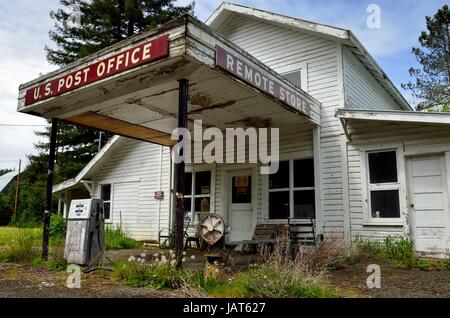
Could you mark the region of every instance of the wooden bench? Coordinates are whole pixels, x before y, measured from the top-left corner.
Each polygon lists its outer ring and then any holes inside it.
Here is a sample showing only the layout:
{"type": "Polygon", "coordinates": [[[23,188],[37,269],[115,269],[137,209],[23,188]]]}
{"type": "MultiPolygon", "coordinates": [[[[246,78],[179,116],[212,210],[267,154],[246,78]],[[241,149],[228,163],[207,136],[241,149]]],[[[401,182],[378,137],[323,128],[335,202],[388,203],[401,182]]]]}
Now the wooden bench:
{"type": "Polygon", "coordinates": [[[234,241],[228,242],[224,245],[228,248],[226,249],[234,250],[238,246],[249,247],[256,252],[264,255],[271,252],[276,242],[278,237],[287,234],[289,228],[287,224],[258,224],[255,229],[255,231],[252,240],[248,240],[234,241]]]}

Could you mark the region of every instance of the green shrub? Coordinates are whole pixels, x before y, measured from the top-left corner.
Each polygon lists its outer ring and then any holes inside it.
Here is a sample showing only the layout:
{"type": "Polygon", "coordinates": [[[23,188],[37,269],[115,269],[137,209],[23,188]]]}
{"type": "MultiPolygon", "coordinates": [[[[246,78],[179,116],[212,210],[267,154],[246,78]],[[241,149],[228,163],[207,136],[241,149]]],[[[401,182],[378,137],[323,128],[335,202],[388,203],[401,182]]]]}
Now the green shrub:
{"type": "Polygon", "coordinates": [[[124,233],[120,227],[118,227],[112,228],[107,226],[105,232],[105,240],[106,248],[115,250],[120,249],[130,249],[135,248],[139,246],[138,242],[128,236],[124,233]]]}
{"type": "Polygon", "coordinates": [[[67,226],[66,221],[63,216],[64,215],[58,214],[52,214],[51,218],[50,227],[50,237],[53,238],[60,239],[65,238],[67,226]]]}
{"type": "Polygon", "coordinates": [[[24,210],[23,212],[19,214],[15,221],[11,220],[10,225],[15,227],[22,228],[32,228],[41,227],[42,225],[42,220],[36,216],[36,214],[32,211],[28,210],[24,210]]]}

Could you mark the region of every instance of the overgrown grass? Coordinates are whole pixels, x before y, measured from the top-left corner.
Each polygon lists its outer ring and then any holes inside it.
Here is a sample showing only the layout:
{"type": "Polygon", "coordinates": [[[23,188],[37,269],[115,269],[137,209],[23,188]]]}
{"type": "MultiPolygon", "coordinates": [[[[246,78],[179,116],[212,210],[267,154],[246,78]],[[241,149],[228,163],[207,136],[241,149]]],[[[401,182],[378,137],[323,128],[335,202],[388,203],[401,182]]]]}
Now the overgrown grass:
{"type": "Polygon", "coordinates": [[[17,240],[17,238],[21,235],[25,234],[29,234],[36,238],[38,241],[42,233],[42,230],[38,228],[20,228],[7,226],[5,227],[0,227],[0,246],[6,246],[10,245],[12,241],[17,240]]]}
{"type": "Polygon", "coordinates": [[[411,264],[415,258],[414,253],[414,245],[411,239],[407,237],[401,236],[388,236],[382,241],[367,241],[357,240],[357,247],[358,251],[366,255],[372,256],[386,260],[396,262],[400,264],[411,264]]]}
{"type": "Polygon", "coordinates": [[[120,227],[112,227],[106,226],[105,231],[105,240],[106,248],[114,250],[121,249],[131,249],[139,247],[140,244],[135,240],[126,235],[120,227]]]}
{"type": "Polygon", "coordinates": [[[189,272],[182,269],[176,269],[174,258],[170,257],[168,258],[162,255],[160,259],[157,255],[149,265],[144,264],[145,258],[136,259],[132,257],[127,261],[119,261],[115,263],[112,278],[120,280],[127,285],[138,287],[149,287],[155,289],[176,289],[182,287],[189,278],[189,272]]]}
{"type": "Polygon", "coordinates": [[[202,297],[208,296],[230,298],[282,298],[286,297],[295,298],[334,298],[340,296],[325,284],[322,276],[331,261],[335,256],[324,257],[325,246],[320,249],[311,249],[307,251],[301,250],[292,260],[286,260],[284,250],[278,249],[261,265],[253,265],[249,268],[234,274],[227,268],[218,265],[216,275],[205,278],[202,271],[190,272],[182,269],[178,270],[174,268],[174,255],[170,251],[167,259],[164,255],[149,262],[144,257],[138,258],[132,257],[127,261],[116,262],[112,277],[120,280],[129,285],[141,287],[148,287],[158,289],[179,289],[187,291],[186,295],[202,297]]]}
{"type": "Polygon", "coordinates": [[[374,257],[383,261],[391,263],[401,268],[409,269],[410,268],[417,268],[423,270],[450,270],[450,258],[443,260],[430,260],[416,257],[414,245],[410,238],[402,236],[388,236],[382,241],[364,241],[359,239],[356,244],[358,252],[365,256],[374,257]]]}
{"type": "Polygon", "coordinates": [[[37,232],[24,229],[17,230],[19,231],[14,231],[14,234],[9,236],[6,247],[4,251],[0,252],[0,261],[7,262],[30,262],[37,256],[39,252],[36,246],[36,241],[38,241],[37,232]]]}

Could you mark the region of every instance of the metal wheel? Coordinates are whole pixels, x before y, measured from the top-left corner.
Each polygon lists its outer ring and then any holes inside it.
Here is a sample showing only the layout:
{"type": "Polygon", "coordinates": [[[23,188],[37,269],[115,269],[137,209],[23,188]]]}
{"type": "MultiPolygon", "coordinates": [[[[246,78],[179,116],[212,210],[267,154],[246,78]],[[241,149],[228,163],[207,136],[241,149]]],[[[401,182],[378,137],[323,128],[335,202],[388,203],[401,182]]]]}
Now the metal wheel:
{"type": "Polygon", "coordinates": [[[225,224],[222,218],[218,215],[209,213],[202,216],[199,221],[199,233],[202,239],[210,245],[214,245],[216,243],[224,236],[225,230],[225,224]]]}

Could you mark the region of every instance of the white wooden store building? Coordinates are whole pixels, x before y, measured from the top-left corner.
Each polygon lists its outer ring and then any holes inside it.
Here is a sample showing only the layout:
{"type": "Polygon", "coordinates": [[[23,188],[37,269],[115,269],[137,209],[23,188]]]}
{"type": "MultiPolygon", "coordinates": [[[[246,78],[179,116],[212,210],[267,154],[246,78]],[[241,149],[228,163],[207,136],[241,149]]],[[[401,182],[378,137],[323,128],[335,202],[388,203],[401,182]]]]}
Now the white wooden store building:
{"type": "Polygon", "coordinates": [[[450,166],[450,115],[438,113],[419,113],[414,111],[351,31],[224,2],[204,24],[188,16],[153,31],[141,34],[66,67],[21,86],[18,110],[47,118],[55,118],[112,132],[123,137],[114,137],[77,177],[53,187],[68,206],[71,198],[87,196],[102,197],[109,208],[109,222],[120,225],[138,240],[157,240],[158,229],[171,226],[174,218],[173,193],[173,166],[170,156],[171,132],[177,125],[177,79],[189,79],[189,120],[202,119],[206,127],[275,127],[280,129],[280,168],[275,175],[260,175],[260,164],[188,164],[186,202],[187,210],[197,212],[208,210],[223,216],[230,228],[229,240],[251,239],[257,223],[286,223],[288,218],[313,217],[317,234],[340,235],[348,243],[358,239],[378,239],[390,235],[411,235],[418,251],[441,254],[450,252],[450,212],[449,208],[450,166]],[[162,36],[168,36],[168,53],[161,58],[75,88],[63,90],[58,94],[28,96],[28,92],[81,70],[141,43],[162,36]],[[301,106],[284,101],[221,65],[216,56],[222,49],[296,95],[301,106]],[[247,190],[244,197],[236,198],[236,180],[245,176],[247,190]],[[154,197],[157,191],[164,191],[163,200],[154,197]]]}

